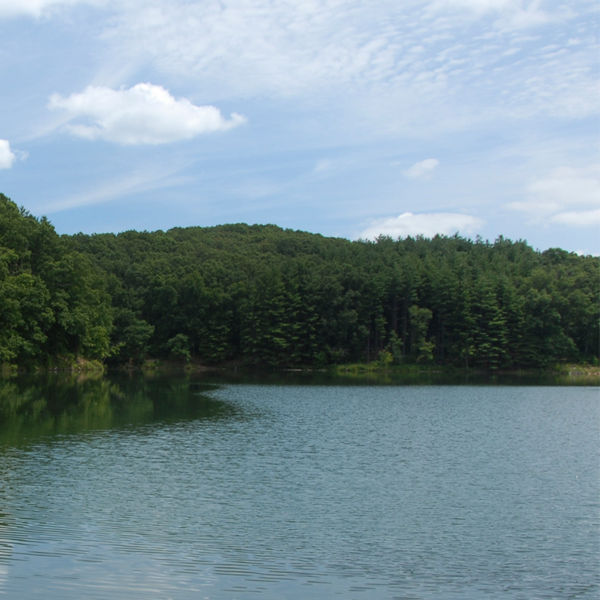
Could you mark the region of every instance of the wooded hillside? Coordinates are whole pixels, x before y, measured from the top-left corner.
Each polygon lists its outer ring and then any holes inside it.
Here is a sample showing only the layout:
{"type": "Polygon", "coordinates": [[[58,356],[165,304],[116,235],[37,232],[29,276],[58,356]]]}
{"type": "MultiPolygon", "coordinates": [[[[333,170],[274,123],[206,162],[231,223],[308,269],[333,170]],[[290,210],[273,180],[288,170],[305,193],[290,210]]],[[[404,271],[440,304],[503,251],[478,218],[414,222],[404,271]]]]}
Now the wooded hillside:
{"type": "Polygon", "coordinates": [[[153,232],[66,236],[58,237],[47,220],[34,218],[0,194],[0,362],[40,361],[65,353],[115,361],[141,361],[145,356],[193,359],[214,364],[230,361],[267,366],[315,366],[353,361],[426,362],[488,368],[539,367],[562,361],[597,361],[600,341],[600,259],[553,249],[538,253],[522,241],[514,242],[501,238],[492,243],[449,237],[351,242],[272,226],[224,225],[210,228],[192,227],[153,232]]]}

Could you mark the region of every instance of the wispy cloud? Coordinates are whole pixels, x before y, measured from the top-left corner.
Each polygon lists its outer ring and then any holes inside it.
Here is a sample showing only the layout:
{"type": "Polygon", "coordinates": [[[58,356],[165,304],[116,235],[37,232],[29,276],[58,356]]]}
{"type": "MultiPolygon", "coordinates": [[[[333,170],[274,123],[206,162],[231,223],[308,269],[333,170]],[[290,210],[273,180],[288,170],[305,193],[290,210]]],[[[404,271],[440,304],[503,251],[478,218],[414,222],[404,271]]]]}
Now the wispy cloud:
{"type": "Polygon", "coordinates": [[[404,175],[409,178],[414,179],[422,178],[427,176],[431,174],[439,165],[439,160],[433,158],[429,158],[414,164],[409,168],[404,171],[404,175]]]}
{"type": "Polygon", "coordinates": [[[19,16],[26,16],[39,17],[56,8],[73,6],[77,4],[98,5],[106,4],[105,0],[0,0],[0,18],[7,18],[19,16]]]}
{"type": "Polygon", "coordinates": [[[140,83],[128,89],[115,90],[104,87],[88,87],[82,92],[65,97],[55,94],[50,98],[49,108],[66,110],[72,119],[83,119],[84,123],[78,123],[68,126],[68,130],[75,136],[90,139],[100,139],[126,145],[149,144],[160,144],[193,138],[201,134],[228,130],[244,122],[244,117],[235,113],[228,119],[224,118],[215,106],[195,106],[186,98],[176,99],[163,87],[146,83],[140,83]]]}
{"type": "MultiPolygon", "coordinates": [[[[536,244],[561,243],[576,229],[577,247],[593,247],[593,230],[580,227],[595,220],[598,175],[584,168],[594,151],[593,131],[600,115],[596,0],[377,0],[377,10],[363,0],[304,0],[296,3],[267,0],[0,0],[0,17],[21,16],[0,21],[7,35],[0,70],[11,84],[0,97],[4,137],[36,154],[27,183],[33,188],[64,189],[56,207],[126,196],[142,189],[133,174],[65,198],[78,184],[66,184],[65,173],[77,151],[77,164],[92,178],[112,172],[118,149],[100,144],[64,143],[54,156],[57,132],[129,146],[121,154],[132,170],[146,161],[176,156],[195,159],[197,180],[179,195],[196,203],[200,193],[211,199],[214,221],[246,210],[247,218],[287,219],[317,231],[326,218],[336,223],[336,235],[378,227],[393,235],[477,231],[490,238],[502,226],[505,234],[526,237],[536,244]],[[211,149],[196,143],[155,147],[238,126],[243,120],[230,112],[246,114],[253,124],[238,134],[211,137],[211,149]],[[478,230],[469,215],[486,218],[485,230],[478,230]],[[511,210],[499,215],[497,208],[513,200],[511,210]],[[231,176],[234,170],[244,171],[244,177],[231,176]],[[389,215],[373,223],[368,218],[389,215]]],[[[3,164],[19,164],[19,153],[9,146],[12,157],[3,164]]]]}
{"type": "Polygon", "coordinates": [[[275,3],[269,0],[225,0],[218,2],[190,2],[182,0],[128,0],[5,0],[4,5],[31,15],[58,5],[91,4],[104,6],[111,16],[99,25],[106,61],[90,79],[95,86],[131,85],[135,72],[152,71],[166,83],[186,81],[186,96],[208,98],[212,101],[266,98],[284,101],[300,98],[304,103],[330,101],[332,119],[354,119],[353,128],[374,133],[469,128],[476,122],[545,115],[575,117],[598,114],[597,48],[594,41],[594,1],[581,0],[576,11],[559,4],[522,0],[404,0],[380,0],[377,12],[362,0],[322,0],[318,2],[275,3]],[[573,43],[569,23],[577,24],[579,43],[573,43]],[[545,36],[528,35],[544,30],[545,36]]]}
{"type": "Polygon", "coordinates": [[[394,238],[421,235],[427,237],[433,237],[438,234],[443,235],[451,235],[456,233],[467,234],[473,233],[483,226],[483,221],[473,216],[459,213],[426,213],[414,214],[410,212],[406,212],[396,217],[389,217],[373,221],[359,236],[363,239],[374,239],[381,235],[388,236],[394,238]]]}
{"type": "Polygon", "coordinates": [[[600,224],[600,208],[593,210],[571,211],[567,211],[556,214],[551,217],[552,222],[580,227],[598,227],[600,224]]]}
{"type": "Polygon", "coordinates": [[[9,141],[4,139],[0,139],[0,169],[10,169],[16,159],[16,155],[11,149],[9,141]]]}
{"type": "Polygon", "coordinates": [[[322,174],[330,172],[336,168],[336,161],[329,159],[325,158],[319,160],[316,164],[313,169],[313,174],[322,174]]]}
{"type": "Polygon", "coordinates": [[[136,170],[128,174],[64,198],[51,201],[38,207],[41,213],[51,214],[70,209],[100,204],[124,197],[130,197],[140,193],[183,185],[189,181],[188,177],[177,175],[180,169],[176,167],[157,167],[136,170]]]}
{"type": "Polygon", "coordinates": [[[597,226],[600,213],[600,164],[586,167],[562,167],[554,170],[543,177],[538,178],[531,182],[527,187],[524,200],[508,203],[508,208],[525,213],[534,222],[549,222],[579,227],[592,226],[597,226]]]}
{"type": "Polygon", "coordinates": [[[129,85],[133,70],[155,69],[164,81],[187,81],[189,92],[213,99],[266,97],[284,99],[299,97],[310,103],[317,93],[337,99],[339,112],[352,112],[357,124],[391,130],[430,127],[464,127],[476,121],[549,115],[577,118],[598,113],[597,43],[595,38],[595,0],[579,0],[576,10],[563,3],[551,3],[538,0],[430,0],[425,2],[381,0],[376,11],[362,0],[322,0],[318,2],[275,3],[269,0],[225,0],[218,2],[194,2],[167,0],[117,2],[113,0],[4,0],[5,11],[36,15],[53,6],[92,4],[104,6],[112,17],[103,22],[101,39],[111,63],[91,78],[96,85],[129,85]],[[121,74],[122,81],[115,81],[115,73],[121,74]]]}
{"type": "Polygon", "coordinates": [[[496,24],[504,28],[513,29],[523,29],[535,27],[545,24],[553,20],[553,15],[542,8],[540,0],[434,0],[430,5],[431,9],[439,11],[456,11],[467,12],[477,17],[492,15],[497,20],[496,24]]]}

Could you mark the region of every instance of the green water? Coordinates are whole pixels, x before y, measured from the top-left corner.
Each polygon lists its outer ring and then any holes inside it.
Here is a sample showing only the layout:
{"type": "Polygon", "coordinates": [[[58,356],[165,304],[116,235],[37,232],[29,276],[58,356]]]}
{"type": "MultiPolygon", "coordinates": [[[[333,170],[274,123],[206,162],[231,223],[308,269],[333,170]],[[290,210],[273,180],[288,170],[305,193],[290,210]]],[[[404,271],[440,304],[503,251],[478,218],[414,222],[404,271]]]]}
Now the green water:
{"type": "Polygon", "coordinates": [[[218,385],[214,378],[159,377],[154,379],[116,377],[93,380],[37,379],[0,381],[0,595],[18,599],[133,598],[211,599],[398,598],[597,598],[599,593],[600,522],[600,398],[598,388],[508,385],[331,385],[332,381],[302,379],[237,381],[218,385]]]}

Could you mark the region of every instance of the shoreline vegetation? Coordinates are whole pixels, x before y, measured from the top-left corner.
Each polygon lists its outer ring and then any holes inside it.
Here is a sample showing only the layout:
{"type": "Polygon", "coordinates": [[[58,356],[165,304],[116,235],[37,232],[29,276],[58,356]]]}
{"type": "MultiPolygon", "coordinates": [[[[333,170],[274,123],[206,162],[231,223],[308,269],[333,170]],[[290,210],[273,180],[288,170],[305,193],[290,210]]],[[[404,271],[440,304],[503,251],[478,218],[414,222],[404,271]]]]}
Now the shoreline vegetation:
{"type": "Polygon", "coordinates": [[[287,375],[311,376],[317,374],[338,380],[396,383],[424,381],[434,379],[442,383],[491,382],[506,380],[534,382],[539,381],[561,385],[579,385],[600,386],[600,366],[587,364],[563,364],[537,369],[518,369],[491,371],[482,369],[434,365],[383,365],[379,362],[330,365],[326,367],[302,367],[271,369],[263,369],[241,365],[207,365],[192,361],[145,359],[142,364],[126,363],[110,367],[96,360],[81,359],[57,361],[53,366],[37,366],[32,370],[19,369],[17,365],[4,363],[0,365],[0,379],[8,379],[21,375],[57,375],[72,376],[79,379],[100,378],[109,374],[120,373],[139,374],[149,377],[164,375],[215,375],[230,379],[246,376],[277,376],[284,379],[287,375]]]}
{"type": "MultiPolygon", "coordinates": [[[[284,368],[267,371],[276,374],[296,373],[308,375],[318,373],[341,379],[392,380],[396,381],[425,379],[431,377],[449,381],[467,381],[471,379],[490,380],[505,378],[534,380],[538,379],[553,380],[559,383],[571,383],[593,385],[600,385],[600,366],[584,364],[564,364],[538,369],[518,369],[491,371],[483,369],[436,365],[383,365],[378,362],[331,365],[325,367],[308,367],[284,368]]],[[[165,362],[157,360],[148,360],[138,369],[144,373],[169,372],[177,371],[196,374],[203,373],[255,373],[257,368],[240,366],[209,366],[200,364],[165,362]]]]}
{"type": "Polygon", "coordinates": [[[59,236],[45,216],[38,219],[0,193],[0,366],[3,374],[25,371],[101,373],[106,369],[161,370],[172,363],[197,372],[203,369],[234,369],[333,373],[345,377],[394,377],[424,374],[467,374],[554,373],[568,380],[593,380],[597,377],[600,351],[600,259],[555,248],[540,252],[522,242],[499,238],[493,242],[445,236],[350,241],[267,225],[230,224],[221,226],[176,228],[165,231],[59,236]]]}
{"type": "Polygon", "coordinates": [[[376,378],[383,376],[401,377],[438,375],[442,378],[465,380],[472,378],[478,378],[492,381],[498,379],[507,378],[529,380],[551,380],[559,384],[584,384],[594,386],[600,385],[600,367],[586,364],[564,364],[538,369],[515,369],[491,371],[455,367],[407,365],[398,367],[388,367],[375,363],[365,364],[339,365],[335,367],[335,374],[346,376],[364,376],[376,378]]]}

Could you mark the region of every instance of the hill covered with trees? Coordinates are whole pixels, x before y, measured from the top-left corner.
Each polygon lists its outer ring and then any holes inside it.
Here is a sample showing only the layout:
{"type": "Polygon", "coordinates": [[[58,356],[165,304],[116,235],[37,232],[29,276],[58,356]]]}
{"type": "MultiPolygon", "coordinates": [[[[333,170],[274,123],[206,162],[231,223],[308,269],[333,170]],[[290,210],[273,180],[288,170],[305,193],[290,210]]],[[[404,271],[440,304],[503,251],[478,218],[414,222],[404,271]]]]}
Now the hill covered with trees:
{"type": "Polygon", "coordinates": [[[58,236],[46,218],[37,219],[0,194],[0,362],[45,363],[65,354],[116,362],[141,362],[146,356],[194,359],[207,364],[237,363],[265,366],[320,366],[334,363],[379,360],[385,363],[430,363],[486,368],[542,367],[564,361],[597,361],[600,343],[600,259],[552,249],[539,253],[524,243],[500,238],[493,243],[450,237],[393,239],[381,238],[374,242],[330,238],[268,225],[231,225],[179,228],[167,231],[58,236]]]}
{"type": "Polygon", "coordinates": [[[45,218],[36,219],[0,193],[0,363],[15,363],[19,365],[45,364],[59,356],[81,356],[99,358],[107,356],[111,349],[112,313],[111,300],[106,291],[106,274],[99,269],[92,258],[74,250],[67,240],[58,236],[52,226],[45,218]]]}

